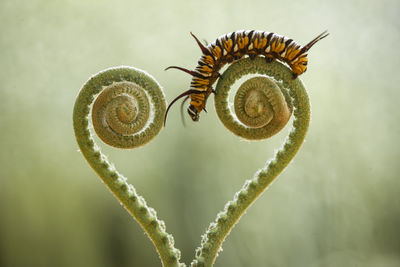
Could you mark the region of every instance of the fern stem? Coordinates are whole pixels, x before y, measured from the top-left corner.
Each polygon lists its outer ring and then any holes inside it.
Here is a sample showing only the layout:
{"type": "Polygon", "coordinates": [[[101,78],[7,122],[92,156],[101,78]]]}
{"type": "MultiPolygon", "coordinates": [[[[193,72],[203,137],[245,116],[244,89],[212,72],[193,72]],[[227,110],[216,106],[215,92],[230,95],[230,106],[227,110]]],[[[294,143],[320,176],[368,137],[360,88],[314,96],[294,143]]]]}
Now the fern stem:
{"type": "MultiPolygon", "coordinates": [[[[192,267],[207,266],[212,266],[221,248],[223,242],[241,217],[256,199],[260,196],[285,168],[295,156],[304,141],[310,120],[310,104],[307,92],[299,78],[293,80],[291,71],[282,64],[278,62],[268,63],[262,58],[257,58],[253,60],[249,59],[241,60],[231,65],[223,74],[217,85],[215,102],[218,115],[226,127],[243,138],[251,140],[260,139],[260,135],[239,124],[235,118],[228,114],[226,100],[227,95],[226,90],[229,90],[232,84],[243,76],[249,74],[259,74],[271,77],[282,90],[286,100],[289,100],[288,106],[293,105],[293,112],[294,116],[292,128],[283,144],[271,160],[267,161],[266,165],[255,173],[254,177],[246,181],[243,186],[235,195],[233,199],[226,204],[224,209],[217,216],[215,222],[211,223],[203,237],[201,245],[196,251],[196,255],[191,265],[192,267]]],[[[278,130],[271,126],[266,137],[272,136],[278,130]]],[[[283,126],[279,126],[280,130],[283,126]]]]}
{"type": "MultiPolygon", "coordinates": [[[[91,77],[83,86],[76,100],[73,115],[73,122],[75,134],[81,152],[87,161],[111,192],[145,231],[155,246],[164,267],[172,267],[185,266],[180,263],[180,251],[174,247],[174,241],[172,236],[166,232],[165,223],[157,218],[155,210],[147,205],[143,197],[138,194],[133,186],[127,182],[127,178],[117,171],[95,143],[89,128],[89,115],[92,104],[96,95],[100,94],[98,98],[106,91],[116,89],[111,94],[110,105],[115,106],[115,101],[120,101],[119,95],[122,91],[123,109],[119,110],[120,114],[101,118],[104,111],[92,111],[94,126],[100,125],[101,129],[94,129],[98,132],[107,136],[100,136],[103,141],[110,145],[122,148],[133,148],[147,143],[158,134],[162,127],[165,110],[165,99],[160,86],[150,75],[140,70],[130,67],[119,67],[105,70],[91,77]],[[110,127],[106,123],[122,116],[122,121],[128,122],[127,128],[135,128],[129,122],[134,124],[135,118],[145,118],[150,120],[145,123],[139,122],[145,128],[136,130],[136,133],[128,134],[124,128],[122,134],[118,133],[120,122],[113,122],[110,127]],[[146,104],[140,103],[135,104],[135,100],[141,102],[143,95],[146,95],[153,108],[152,113],[141,116],[134,112],[148,112],[148,108],[141,109],[146,104]],[[128,95],[127,90],[133,89],[143,90],[143,94],[135,98],[128,95]],[[134,111],[129,110],[134,107],[134,111]]],[[[100,107],[109,105],[100,102],[100,107]]],[[[114,107],[106,108],[107,112],[114,107]]],[[[117,109],[122,106],[117,103],[117,109]]]]}

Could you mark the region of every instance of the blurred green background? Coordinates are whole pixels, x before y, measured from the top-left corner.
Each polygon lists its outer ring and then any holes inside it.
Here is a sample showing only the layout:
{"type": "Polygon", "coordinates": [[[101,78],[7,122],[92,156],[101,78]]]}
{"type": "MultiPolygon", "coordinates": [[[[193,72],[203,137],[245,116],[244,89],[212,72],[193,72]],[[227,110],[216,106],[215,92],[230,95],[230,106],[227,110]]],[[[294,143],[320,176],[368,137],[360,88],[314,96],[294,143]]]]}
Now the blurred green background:
{"type": "MultiPolygon", "coordinates": [[[[201,52],[188,32],[193,32],[209,42],[225,33],[241,29],[256,29],[275,32],[292,38],[303,45],[327,28],[331,35],[310,50],[308,71],[300,77],[308,88],[312,106],[312,121],[306,142],[294,160],[274,184],[252,207],[235,228],[224,244],[215,266],[400,266],[400,211],[399,146],[397,141],[400,135],[399,94],[400,77],[398,73],[400,36],[399,1],[319,1],[315,0],[301,1],[132,1],[37,1],[21,1],[1,0],[0,8],[0,266],[161,266],[156,252],[142,230],[106,189],[78,151],[72,128],[72,110],[76,96],[81,86],[92,74],[111,66],[128,65],[146,70],[162,84],[168,101],[187,88],[191,78],[186,74],[174,70],[163,72],[170,64],[194,69],[201,52]]],[[[200,123],[191,123],[184,129],[181,124],[178,105],[171,110],[167,127],[148,145],[132,151],[113,149],[99,142],[110,158],[166,223],[168,232],[172,233],[186,263],[192,260],[201,235],[224,205],[253,173],[264,164],[283,140],[288,129],[267,141],[247,142],[239,139],[226,130],[216,117],[212,96],[208,103],[208,114],[203,114],[200,123]]]]}

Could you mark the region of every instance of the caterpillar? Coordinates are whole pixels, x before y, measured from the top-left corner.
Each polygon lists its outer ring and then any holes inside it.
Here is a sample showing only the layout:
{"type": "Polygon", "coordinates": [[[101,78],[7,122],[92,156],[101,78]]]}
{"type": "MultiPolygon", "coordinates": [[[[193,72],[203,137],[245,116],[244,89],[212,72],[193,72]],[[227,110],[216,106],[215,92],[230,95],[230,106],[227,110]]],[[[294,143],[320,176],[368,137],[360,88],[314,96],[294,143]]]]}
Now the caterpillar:
{"type": "Polygon", "coordinates": [[[200,112],[205,109],[207,99],[211,93],[215,93],[212,87],[216,80],[221,77],[219,71],[225,64],[230,63],[247,55],[251,58],[258,56],[264,56],[267,61],[279,60],[288,64],[292,71],[294,79],[306,71],[308,62],[307,56],[307,52],[315,43],[328,36],[327,30],[316,37],[304,46],[299,45],[292,39],[270,32],[258,31],[252,30],[250,31],[239,31],[233,32],[220,36],[212,43],[204,46],[192,32],[190,33],[197,43],[203,53],[198,62],[197,66],[194,71],[176,66],[170,66],[164,70],[173,68],[183,71],[193,76],[190,86],[190,89],[177,96],[169,105],[165,114],[164,121],[165,125],[168,112],[171,106],[182,97],[186,97],[182,103],[182,106],[190,96],[191,101],[189,105],[187,111],[193,121],[198,121],[200,112]]]}

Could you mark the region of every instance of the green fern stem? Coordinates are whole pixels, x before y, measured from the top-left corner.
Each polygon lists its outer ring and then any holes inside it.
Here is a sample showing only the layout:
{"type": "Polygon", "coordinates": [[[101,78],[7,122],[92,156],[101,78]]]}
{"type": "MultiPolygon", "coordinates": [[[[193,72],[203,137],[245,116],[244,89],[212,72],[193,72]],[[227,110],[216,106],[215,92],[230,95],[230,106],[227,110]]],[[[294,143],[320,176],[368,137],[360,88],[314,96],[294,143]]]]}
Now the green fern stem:
{"type": "Polygon", "coordinates": [[[119,201],[145,231],[154,244],[164,267],[170,267],[185,266],[180,263],[180,251],[174,247],[174,238],[166,232],[165,223],[157,218],[156,211],[147,205],[143,197],[138,194],[133,186],[127,182],[127,178],[118,172],[96,145],[89,128],[89,114],[92,106],[93,126],[101,139],[107,144],[120,148],[134,148],[146,144],[159,133],[162,128],[166,105],[162,89],[155,79],[145,72],[131,67],[119,67],[108,69],[98,73],[90,78],[83,86],[76,100],[73,115],[73,122],[76,139],[83,155],[104,183],[119,201]],[[96,96],[96,100],[93,105],[96,96]]]}
{"type": "MultiPolygon", "coordinates": [[[[250,206],[268,187],[292,160],[304,141],[310,120],[310,105],[307,92],[300,79],[293,79],[291,70],[279,62],[267,63],[264,58],[251,59],[247,58],[232,64],[223,74],[216,87],[215,103],[218,116],[226,127],[240,137],[250,140],[255,140],[267,138],[277,133],[284,125],[276,123],[270,116],[264,116],[271,122],[254,127],[245,126],[231,115],[227,102],[228,93],[234,82],[246,75],[253,74],[261,75],[276,84],[265,83],[267,87],[280,87],[283,97],[279,97],[286,101],[289,114],[293,111],[294,117],[291,131],[281,147],[271,160],[267,161],[266,165],[255,173],[254,177],[246,181],[241,189],[235,194],[234,199],[228,202],[223,210],[217,216],[215,222],[211,223],[202,239],[201,245],[196,251],[196,255],[191,265],[192,267],[209,266],[213,265],[224,240],[242,216],[250,206]]],[[[265,108],[266,112],[280,112],[281,108],[276,105],[274,97],[269,108],[265,108]]],[[[256,112],[262,113],[263,108],[258,103],[256,112]]],[[[257,117],[254,112],[248,112],[251,117],[257,117]]],[[[247,103],[258,102],[250,99],[247,103]]],[[[268,97],[269,93],[264,93],[268,97]]],[[[281,116],[275,114],[272,116],[281,116]]]]}

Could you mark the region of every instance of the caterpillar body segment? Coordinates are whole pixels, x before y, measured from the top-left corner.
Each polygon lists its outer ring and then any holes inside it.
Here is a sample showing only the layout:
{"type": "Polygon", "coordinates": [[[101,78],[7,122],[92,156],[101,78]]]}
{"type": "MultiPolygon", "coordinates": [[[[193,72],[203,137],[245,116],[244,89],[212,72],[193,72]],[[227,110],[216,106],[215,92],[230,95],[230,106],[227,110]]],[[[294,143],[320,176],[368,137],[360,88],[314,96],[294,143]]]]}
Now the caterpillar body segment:
{"type": "Polygon", "coordinates": [[[171,105],[180,98],[185,96],[189,96],[191,100],[187,110],[193,121],[198,121],[200,112],[205,109],[206,102],[210,94],[214,92],[212,86],[220,76],[219,71],[224,65],[245,56],[252,58],[259,56],[264,56],[268,62],[275,60],[279,60],[288,64],[292,71],[294,79],[306,71],[308,63],[307,52],[313,45],[328,35],[327,30],[316,37],[303,47],[294,41],[294,40],[274,33],[254,30],[248,31],[241,30],[223,35],[219,37],[213,42],[205,46],[201,43],[195,35],[191,33],[201,50],[202,54],[194,71],[188,70],[184,68],[173,66],[167,68],[175,68],[183,71],[193,76],[189,90],[183,93],[174,99],[169,106],[165,115],[164,124],[171,105]]]}

